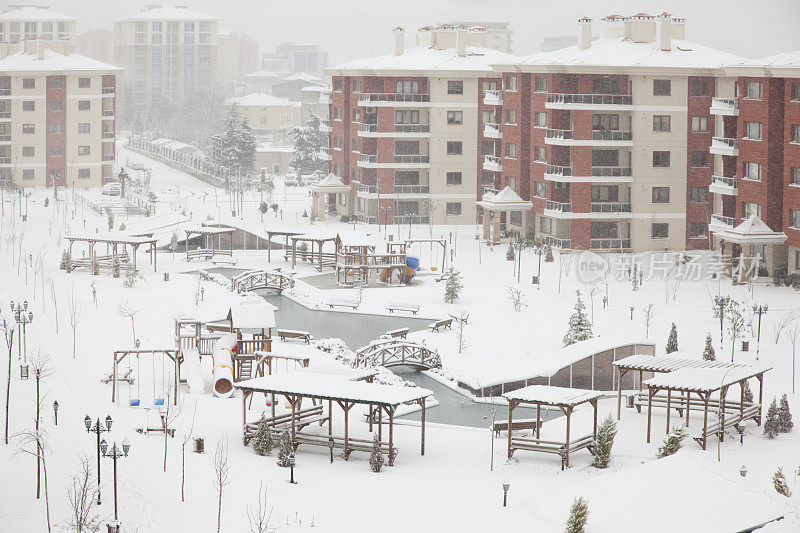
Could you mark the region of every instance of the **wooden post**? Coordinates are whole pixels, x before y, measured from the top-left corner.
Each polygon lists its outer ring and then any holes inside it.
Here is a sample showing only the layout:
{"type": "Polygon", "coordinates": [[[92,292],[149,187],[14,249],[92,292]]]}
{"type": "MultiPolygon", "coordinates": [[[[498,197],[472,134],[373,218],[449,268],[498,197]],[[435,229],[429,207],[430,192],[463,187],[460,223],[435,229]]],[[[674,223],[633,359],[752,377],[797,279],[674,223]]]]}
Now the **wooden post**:
{"type": "Polygon", "coordinates": [[[598,400],[596,399],[591,402],[591,403],[594,409],[593,418],[593,437],[595,440],[597,436],[598,418],[598,400]]]}
{"type": "Polygon", "coordinates": [[[763,383],[764,377],[763,372],[756,376],[759,381],[759,408],[758,417],[756,421],[757,425],[760,426],[762,421],[763,405],[763,383]]]}
{"type": "Polygon", "coordinates": [[[425,398],[422,398],[419,402],[421,406],[421,456],[425,456],[425,427],[426,411],[425,398]]]}
{"type": "Polygon", "coordinates": [[[332,410],[332,401],[333,400],[329,399],[328,411],[329,415],[329,423],[328,421],[329,429],[329,437],[332,437],[332,421],[333,417],[332,410]]]}
{"type": "Polygon", "coordinates": [[[745,398],[745,388],[746,380],[743,380],[739,382],[740,388],[740,421],[744,422],[743,421],[743,413],[745,398]]]}
{"type": "Polygon", "coordinates": [[[292,397],[287,396],[291,406],[291,428],[292,446],[294,447],[295,440],[296,434],[296,396],[290,396],[292,397]]]}
{"type": "Polygon", "coordinates": [[[378,413],[379,414],[378,421],[378,430],[379,440],[382,440],[382,415],[383,411],[382,407],[379,406],[378,413]]]}
{"type": "Polygon", "coordinates": [[[703,432],[703,436],[702,447],[704,451],[706,449],[707,441],[707,432],[708,410],[708,406],[710,393],[706,393],[703,398],[704,404],[704,411],[703,432]]]}
{"type": "MultiPolygon", "coordinates": [[[[112,378],[113,382],[112,391],[112,403],[116,403],[117,379],[117,365],[118,363],[117,358],[117,354],[115,351],[113,356],[114,362],[112,370],[112,378]]],[[[139,376],[136,377],[139,379],[139,376]]]]}
{"type": "Polygon", "coordinates": [[[341,405],[344,411],[344,423],[345,427],[344,436],[344,456],[345,460],[349,460],[348,448],[349,436],[349,407],[346,401],[341,405]]]}
{"type": "Polygon", "coordinates": [[[565,463],[566,467],[569,467],[570,438],[570,427],[572,407],[567,406],[565,410],[566,416],[567,417],[566,424],[566,429],[565,452],[565,463]]]}
{"type": "Polygon", "coordinates": [[[292,239],[292,269],[295,269],[296,263],[296,239],[292,239]]]}
{"type": "Polygon", "coordinates": [[[180,353],[176,351],[173,361],[174,365],[174,384],[173,405],[178,406],[179,382],[179,363],[178,358],[180,353]]]}
{"type": "MultiPolygon", "coordinates": [[[[512,430],[511,432],[512,424],[512,420],[513,410],[516,404],[515,400],[509,399],[508,402],[508,417],[507,440],[507,455],[509,460],[512,456],[512,430]]],[[[537,420],[538,418],[538,409],[537,411],[537,420]]]]}
{"type": "Polygon", "coordinates": [[[541,403],[537,403],[537,418],[536,435],[536,439],[540,438],[540,431],[542,422],[541,421],[540,410],[541,412],[541,403]]]}
{"type": "Polygon", "coordinates": [[[691,398],[691,392],[687,390],[686,395],[686,417],[685,426],[688,427],[689,425],[689,417],[691,398]]]}
{"type": "Polygon", "coordinates": [[[668,387],[667,392],[667,400],[666,423],[666,432],[668,435],[670,427],[671,395],[672,389],[668,387]]]}
{"type": "Polygon", "coordinates": [[[621,416],[621,404],[622,378],[628,370],[621,368],[623,367],[618,367],[618,398],[618,406],[617,419],[620,420],[621,416]]]}
{"type": "Polygon", "coordinates": [[[394,466],[394,458],[392,450],[393,450],[393,426],[394,406],[390,407],[386,407],[389,415],[389,466],[394,466]]]}
{"type": "Polygon", "coordinates": [[[271,414],[272,418],[275,418],[276,415],[275,410],[275,395],[273,391],[271,394],[271,414]]]}
{"type": "Polygon", "coordinates": [[[242,432],[243,444],[246,445],[246,400],[248,395],[247,391],[243,390],[242,399],[242,432]]]}
{"type": "Polygon", "coordinates": [[[720,434],[719,436],[720,442],[724,442],[724,438],[725,430],[724,432],[725,424],[725,407],[727,391],[728,387],[726,386],[721,388],[720,393],[720,429],[719,427],[720,434]]]}
{"type": "Polygon", "coordinates": [[[368,412],[368,416],[369,432],[372,433],[373,431],[373,406],[370,402],[370,404],[368,404],[369,411],[368,412]]]}
{"type": "Polygon", "coordinates": [[[651,425],[652,403],[652,398],[654,393],[652,388],[648,387],[648,408],[647,431],[647,437],[646,442],[650,444],[651,429],[651,425]]]}

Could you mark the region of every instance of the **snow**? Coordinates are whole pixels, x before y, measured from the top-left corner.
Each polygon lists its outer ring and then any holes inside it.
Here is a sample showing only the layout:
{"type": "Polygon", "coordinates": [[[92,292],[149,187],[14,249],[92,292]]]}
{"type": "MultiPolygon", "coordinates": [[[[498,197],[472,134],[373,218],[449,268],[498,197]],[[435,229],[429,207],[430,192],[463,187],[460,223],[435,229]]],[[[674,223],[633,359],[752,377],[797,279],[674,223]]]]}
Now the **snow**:
{"type": "Polygon", "coordinates": [[[274,328],[276,324],[274,315],[275,307],[271,304],[258,298],[246,299],[230,309],[229,314],[234,328],[244,333],[259,333],[265,329],[274,328]]]}
{"type": "Polygon", "coordinates": [[[511,187],[507,186],[498,193],[484,193],[482,200],[479,204],[486,209],[492,210],[513,211],[529,211],[533,203],[524,201],[511,187]]]}
{"type": "Polygon", "coordinates": [[[53,11],[45,7],[32,5],[20,5],[16,6],[12,5],[5,11],[0,14],[0,21],[41,21],[45,20],[56,21],[77,21],[78,19],[74,17],[53,11]]]}
{"type": "Polygon", "coordinates": [[[31,54],[22,52],[8,55],[0,61],[0,72],[12,73],[17,72],[40,72],[63,71],[94,72],[115,73],[124,69],[114,66],[74,53],[64,55],[47,48],[44,52],[44,59],[39,59],[37,54],[31,54]]]}
{"type": "Polygon", "coordinates": [[[715,234],[726,241],[730,241],[738,243],[757,244],[781,244],[786,242],[787,238],[786,234],[782,232],[776,232],[772,230],[756,215],[751,215],[745,220],[733,228],[727,229],[715,230],[715,234]]]}
{"type": "Polygon", "coordinates": [[[223,103],[226,106],[234,105],[242,107],[280,107],[289,106],[290,102],[288,98],[281,98],[275,97],[266,93],[256,92],[241,96],[228,99],[223,103]]]}
{"type": "Polygon", "coordinates": [[[709,361],[701,359],[685,359],[680,357],[678,352],[674,352],[667,356],[634,355],[618,360],[613,363],[615,366],[622,367],[633,370],[637,370],[661,372],[671,372],[685,367],[704,368],[729,368],[742,365],[720,361],[709,361]]]}
{"type": "Polygon", "coordinates": [[[684,367],[667,373],[659,374],[645,381],[644,384],[653,387],[705,392],[711,392],[768,371],[772,368],[765,365],[745,365],[728,368],[684,367]]]}
{"type": "Polygon", "coordinates": [[[605,393],[598,391],[541,385],[533,385],[506,393],[502,396],[511,400],[562,406],[574,406],[602,397],[605,393]]]}
{"type": "Polygon", "coordinates": [[[339,75],[344,72],[355,71],[428,71],[432,70],[449,71],[492,71],[491,64],[512,63],[517,60],[515,56],[487,48],[467,46],[467,55],[459,56],[455,48],[440,49],[422,46],[417,46],[405,49],[403,53],[399,55],[389,54],[372,58],[363,58],[341,64],[335,67],[325,69],[326,73],[339,75]]]}
{"type": "Polygon", "coordinates": [[[220,19],[216,17],[188,9],[184,6],[177,5],[173,6],[165,4],[153,4],[153,8],[145,8],[133,15],[124,18],[118,19],[114,22],[146,20],[174,20],[185,21],[200,20],[215,21],[220,19]]]}

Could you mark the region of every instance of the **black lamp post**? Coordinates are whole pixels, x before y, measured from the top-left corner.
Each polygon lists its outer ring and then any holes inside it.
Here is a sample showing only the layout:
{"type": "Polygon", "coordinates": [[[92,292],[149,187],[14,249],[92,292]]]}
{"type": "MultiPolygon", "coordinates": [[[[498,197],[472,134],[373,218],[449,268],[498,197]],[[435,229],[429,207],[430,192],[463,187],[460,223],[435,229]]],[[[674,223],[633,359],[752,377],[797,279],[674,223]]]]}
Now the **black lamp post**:
{"type": "MultiPolygon", "coordinates": [[[[108,449],[108,445],[104,439],[100,445],[103,457],[111,458],[113,462],[114,497],[114,521],[118,521],[117,474],[117,460],[123,457],[127,457],[131,446],[127,438],[123,440],[121,449],[117,446],[116,442],[113,443],[110,450],[108,449]]],[[[119,525],[117,522],[116,526],[119,531],[119,525]]]]}
{"type": "Polygon", "coordinates": [[[291,485],[296,483],[294,479],[294,469],[296,462],[295,455],[292,451],[289,455],[290,477],[290,481],[291,485]]]}
{"type": "Polygon", "coordinates": [[[744,465],[742,465],[740,469],[740,474],[742,477],[746,477],[748,471],[746,466],[744,465]]]}
{"type": "Polygon", "coordinates": [[[105,426],[101,425],[99,417],[97,418],[93,426],[90,416],[86,415],[84,419],[84,422],[87,432],[92,433],[92,432],[96,433],[97,449],[97,504],[101,505],[101,496],[100,491],[101,479],[100,470],[101,444],[100,434],[103,432],[110,432],[113,421],[109,414],[105,419],[105,426]]]}
{"type": "Polygon", "coordinates": [[[328,445],[329,445],[330,453],[330,462],[332,465],[334,458],[334,440],[332,436],[329,436],[328,445]]]}
{"type": "Polygon", "coordinates": [[[506,482],[502,484],[503,492],[503,507],[507,507],[507,497],[508,491],[510,487],[510,483],[506,482]]]}
{"type": "Polygon", "coordinates": [[[761,327],[762,315],[766,314],[768,310],[768,305],[766,304],[761,305],[757,304],[753,304],[753,312],[758,315],[758,325],[757,342],[757,346],[756,359],[759,359],[760,351],[760,333],[761,327]]]}
{"type": "Polygon", "coordinates": [[[561,469],[563,472],[565,468],[566,454],[566,450],[565,446],[561,446],[558,451],[558,453],[561,459],[561,469]]]}
{"type": "Polygon", "coordinates": [[[538,257],[537,285],[540,290],[541,282],[541,262],[542,256],[545,252],[544,246],[538,244],[534,250],[534,252],[538,257]]]}
{"type": "Polygon", "coordinates": [[[27,379],[29,375],[27,360],[26,325],[32,323],[33,317],[33,312],[28,310],[28,303],[26,299],[23,303],[11,301],[11,309],[18,327],[18,359],[22,360],[20,371],[20,375],[21,379],[27,379]]]}
{"type": "Polygon", "coordinates": [[[59,405],[57,401],[54,401],[53,404],[54,414],[55,424],[57,427],[58,423],[58,419],[57,414],[58,416],[58,411],[59,405]]]}
{"type": "Polygon", "coordinates": [[[740,445],[743,445],[743,438],[745,427],[744,423],[738,423],[734,426],[740,436],[740,445]]]}

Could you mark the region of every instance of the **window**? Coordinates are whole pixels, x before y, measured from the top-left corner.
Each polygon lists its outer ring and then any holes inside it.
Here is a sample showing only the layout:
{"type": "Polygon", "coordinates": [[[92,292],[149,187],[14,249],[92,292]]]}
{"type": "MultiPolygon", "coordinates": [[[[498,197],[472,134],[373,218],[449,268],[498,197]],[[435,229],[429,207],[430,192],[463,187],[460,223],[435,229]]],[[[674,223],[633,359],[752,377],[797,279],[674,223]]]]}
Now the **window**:
{"type": "Polygon", "coordinates": [[[91,102],[88,100],[79,100],[78,103],[78,110],[84,111],[89,110],[90,110],[91,106],[91,102]]]}
{"type": "Polygon", "coordinates": [[[446,148],[446,153],[449,155],[462,155],[462,141],[447,141],[446,148]]]}
{"type": "Polygon", "coordinates": [[[547,126],[547,112],[536,112],[534,116],[534,123],[535,127],[546,128],[547,126]]]}
{"type": "Polygon", "coordinates": [[[517,155],[517,145],[514,143],[508,143],[504,146],[506,147],[505,153],[505,157],[513,159],[516,159],[517,155]]]}
{"type": "Polygon", "coordinates": [[[517,91],[517,77],[515,76],[507,76],[505,82],[506,80],[506,90],[509,91],[517,91]]]}
{"type": "Polygon", "coordinates": [[[334,79],[333,84],[333,90],[336,92],[341,92],[342,90],[342,80],[340,79],[334,79]]]}
{"type": "Polygon", "coordinates": [[[696,132],[708,132],[708,118],[703,116],[695,116],[691,118],[691,131],[696,132]]]}
{"type": "Polygon", "coordinates": [[[495,145],[494,141],[488,140],[490,141],[484,140],[481,146],[481,155],[494,155],[495,151],[495,145]]]}
{"type": "Polygon", "coordinates": [[[447,93],[451,95],[463,95],[463,81],[447,81],[447,93]]]}
{"type": "Polygon", "coordinates": [[[540,220],[540,229],[542,233],[544,233],[548,234],[552,233],[552,219],[546,217],[542,217],[540,220]]]}
{"type": "Polygon", "coordinates": [[[33,124],[23,124],[22,126],[22,130],[23,134],[35,134],[35,125],[33,124]]]}
{"type": "Polygon", "coordinates": [[[670,131],[670,115],[653,115],[653,131],[668,132],[670,131]]]}
{"type": "Polygon", "coordinates": [[[460,216],[462,212],[462,204],[459,202],[446,202],[446,215],[451,216],[460,216]]]}
{"type": "Polygon", "coordinates": [[[352,140],[351,144],[352,148],[351,148],[353,152],[357,152],[360,153],[360,139],[357,137],[352,140]]]}
{"type": "Polygon", "coordinates": [[[704,222],[690,222],[689,234],[690,238],[703,238],[707,237],[707,232],[708,224],[704,222]]]}
{"type": "Polygon", "coordinates": [[[339,200],[339,205],[344,206],[348,205],[347,204],[347,195],[345,194],[338,194],[339,200]]]}
{"type": "Polygon", "coordinates": [[[342,109],[339,107],[335,107],[334,110],[334,120],[342,120],[342,109]]]}
{"type": "Polygon", "coordinates": [[[667,239],[669,231],[669,223],[652,223],[651,228],[651,239],[667,239]]]}
{"type": "Polygon", "coordinates": [[[536,181],[538,182],[534,182],[535,189],[534,190],[534,195],[537,197],[542,198],[546,198],[546,182],[540,182],[536,181]]]}
{"type": "Polygon", "coordinates": [[[540,162],[545,163],[547,159],[546,156],[546,148],[544,147],[535,147],[534,150],[534,160],[540,162]]]}
{"type": "Polygon", "coordinates": [[[51,145],[49,148],[49,156],[52,157],[63,157],[63,146],[59,145],[51,145]]]}
{"type": "Polygon", "coordinates": [[[415,94],[419,93],[419,81],[403,80],[405,81],[396,81],[396,92],[399,93],[411,94],[415,94]]]}
{"type": "Polygon", "coordinates": [[[670,151],[653,151],[653,167],[670,167],[670,151]]]}
{"type": "Polygon", "coordinates": [[[419,110],[418,110],[399,109],[395,111],[395,124],[420,124],[420,117],[419,110]]]}
{"type": "Polygon", "coordinates": [[[81,156],[86,156],[90,155],[90,146],[86,145],[80,145],[82,146],[78,146],[78,155],[81,156]]]}
{"type": "Polygon", "coordinates": [[[493,172],[487,171],[483,171],[481,175],[481,185],[486,186],[493,187],[495,183],[495,176],[493,172]]]}
{"type": "Polygon", "coordinates": [[[446,172],[446,185],[458,186],[462,185],[462,172],[446,172]]]}
{"type": "Polygon", "coordinates": [[[35,89],[35,78],[23,78],[23,89],[35,89]]]}
{"type": "Polygon", "coordinates": [[[23,172],[23,180],[33,180],[35,177],[35,170],[33,169],[24,169],[23,172]]]}
{"type": "Polygon", "coordinates": [[[510,109],[506,111],[506,124],[516,125],[517,123],[517,111],[513,109],[510,109]]]}
{"type": "Polygon", "coordinates": [[[743,162],[743,178],[747,180],[757,181],[761,181],[762,173],[762,166],[760,163],[748,162],[743,162]]]}
{"type": "Polygon", "coordinates": [[[25,157],[35,157],[35,148],[31,146],[24,146],[22,150],[22,156],[25,157]]]}
{"type": "Polygon", "coordinates": [[[463,111],[447,111],[447,125],[459,125],[463,124],[463,111]]]}
{"type": "Polygon", "coordinates": [[[491,123],[495,123],[494,117],[495,115],[493,111],[487,110],[483,110],[481,115],[481,119],[483,124],[491,123]]]}
{"type": "Polygon", "coordinates": [[[700,203],[704,204],[707,203],[707,197],[708,191],[706,187],[693,186],[690,190],[690,203],[700,203]]]}
{"type": "Polygon", "coordinates": [[[691,96],[709,96],[709,85],[707,80],[692,79],[690,82],[691,96]]]}
{"type": "Polygon", "coordinates": [[[49,103],[49,107],[50,111],[62,111],[63,109],[63,101],[59,100],[51,100],[49,103]]]}
{"type": "Polygon", "coordinates": [[[488,81],[481,81],[481,93],[484,94],[488,91],[495,91],[499,89],[499,82],[494,80],[488,81]]]}
{"type": "Polygon", "coordinates": [[[619,198],[618,190],[618,186],[615,185],[611,186],[604,186],[601,185],[597,186],[592,186],[591,191],[591,202],[617,202],[619,198]]]}
{"type": "Polygon", "coordinates": [[[22,104],[23,111],[35,111],[35,101],[23,101],[22,104]]]}
{"type": "Polygon", "coordinates": [[[744,218],[749,218],[750,216],[754,216],[761,217],[761,208],[760,204],[755,203],[751,202],[742,202],[742,210],[744,218]]]}
{"type": "Polygon", "coordinates": [[[522,224],[522,213],[518,211],[513,211],[509,213],[509,223],[512,225],[517,226],[521,226],[522,224]]]}
{"type": "Polygon", "coordinates": [[[791,143],[796,144],[800,144],[800,125],[792,125],[791,129],[792,133],[792,138],[791,143]]]}
{"type": "Polygon", "coordinates": [[[353,92],[356,93],[360,93],[361,91],[361,80],[353,80],[353,92]]]}
{"type": "Polygon", "coordinates": [[[415,201],[398,201],[396,204],[396,215],[419,215],[419,202],[415,201]]]}
{"type": "Polygon", "coordinates": [[[669,203],[670,199],[670,187],[652,187],[652,203],[669,203]]]}
{"type": "Polygon", "coordinates": [[[534,82],[534,91],[536,92],[547,93],[547,79],[544,77],[535,77],[534,82]]]}
{"type": "Polygon", "coordinates": [[[91,79],[87,77],[82,77],[78,79],[78,87],[81,88],[90,88],[91,86],[91,79]]]}
{"type": "Polygon", "coordinates": [[[85,134],[87,134],[91,132],[91,124],[89,123],[79,123],[78,126],[78,133],[85,134]]]}
{"type": "Polygon", "coordinates": [[[419,141],[405,141],[397,140],[394,144],[394,150],[395,155],[420,155],[420,145],[419,141]]]}
{"type": "Polygon", "coordinates": [[[62,134],[63,132],[63,124],[59,122],[54,122],[50,124],[50,133],[53,134],[62,134]]]}
{"type": "Polygon", "coordinates": [[[762,124],[757,122],[744,122],[744,138],[751,140],[762,140],[762,124]]]}
{"type": "Polygon", "coordinates": [[[342,147],[342,140],[340,136],[335,136],[334,139],[334,148],[341,149],[342,147]]]}
{"type": "Polygon", "coordinates": [[[692,151],[690,155],[690,163],[691,167],[708,167],[708,152],[704,151],[692,151]]]}
{"type": "Polygon", "coordinates": [[[747,99],[762,100],[763,91],[762,82],[755,82],[751,81],[745,83],[745,98],[747,99]]]}
{"type": "Polygon", "coordinates": [[[619,166],[619,150],[592,150],[592,166],[619,166]]]}
{"type": "Polygon", "coordinates": [[[671,95],[671,80],[667,80],[655,79],[653,82],[653,95],[658,96],[667,96],[671,95]]]}
{"type": "Polygon", "coordinates": [[[800,228],[800,210],[795,209],[791,209],[790,212],[790,226],[794,228],[800,228]]]}
{"type": "Polygon", "coordinates": [[[78,178],[81,179],[89,179],[91,174],[90,169],[86,168],[80,168],[82,169],[78,169],[78,178]]]}
{"type": "Polygon", "coordinates": [[[796,82],[792,84],[791,91],[791,100],[794,101],[800,101],[800,82],[796,82]]]}
{"type": "Polygon", "coordinates": [[[619,130],[619,115],[615,114],[594,114],[592,117],[592,129],[596,131],[615,130],[613,131],[619,130]]]}
{"type": "Polygon", "coordinates": [[[618,80],[615,78],[602,77],[604,78],[595,78],[593,81],[593,94],[616,94],[618,91],[618,80]]]}
{"type": "Polygon", "coordinates": [[[49,87],[54,89],[59,88],[63,88],[63,84],[64,80],[62,77],[52,77],[48,78],[48,83],[49,87]]]}
{"type": "Polygon", "coordinates": [[[800,167],[793,167],[791,168],[790,177],[790,184],[796,186],[800,186],[800,167]]]}

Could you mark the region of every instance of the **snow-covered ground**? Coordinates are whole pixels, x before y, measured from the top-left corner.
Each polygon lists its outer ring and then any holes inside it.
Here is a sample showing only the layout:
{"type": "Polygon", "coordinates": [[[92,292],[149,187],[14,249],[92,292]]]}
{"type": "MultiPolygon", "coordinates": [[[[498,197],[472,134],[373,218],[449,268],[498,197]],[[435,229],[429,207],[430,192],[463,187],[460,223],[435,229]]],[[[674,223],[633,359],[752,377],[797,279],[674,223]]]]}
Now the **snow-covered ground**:
{"type": "MultiPolygon", "coordinates": [[[[742,447],[736,434],[725,439],[718,459],[715,439],[705,452],[689,439],[675,457],[654,459],[665,430],[664,410],[654,412],[652,444],[645,444],[646,413],[624,408],[610,469],[595,469],[586,450],[573,454],[571,468],[561,473],[558,456],[519,452],[507,464],[504,438],[494,440],[494,469],[490,472],[491,442],[488,430],[439,426],[427,428],[426,456],[419,456],[419,429],[412,424],[395,427],[395,438],[400,451],[395,467],[373,474],[364,453],[330,464],[327,450],[300,447],[297,454],[296,485],[288,484],[288,470],[277,466],[274,455],[261,458],[240,443],[240,400],[183,394],[183,412],[174,424],[178,436],[168,440],[167,472],[163,471],[164,439],[135,433],[135,427],[159,424],[156,412],[126,407],[128,395],[159,395],[162,369],[145,362],[140,390],[122,385],[120,406],[110,403],[110,387],[99,380],[110,371],[113,350],[133,347],[131,321],[118,313],[121,306],[135,311],[135,329],[143,347],[173,347],[173,318],[181,314],[222,315],[239,297],[214,282],[203,282],[205,300],[196,307],[197,275],[180,274],[214,266],[203,262],[186,263],[183,255],[159,252],[157,274],[140,251],[141,278],[132,289],[105,273],[95,277],[82,270],[67,274],[57,268],[67,233],[107,231],[106,218],[72,202],[73,192],[35,191],[28,201],[28,223],[22,223],[6,195],[0,233],[0,311],[9,320],[9,301],[27,299],[35,319],[27,329],[28,359],[39,353],[48,355],[52,374],[42,379],[43,421],[49,444],[47,467],[51,519],[55,530],[68,530],[69,508],[65,492],[82,454],[94,460],[95,436],[84,431],[83,416],[115,419],[108,441],[131,440],[131,455],[119,461],[119,514],[128,531],[213,531],[216,525],[213,455],[219,439],[228,439],[232,477],[223,497],[222,532],[248,531],[247,506],[254,507],[259,484],[266,486],[275,524],[285,529],[313,527],[326,531],[562,530],[575,495],[589,499],[589,532],[650,531],[733,531],[783,514],[786,518],[764,530],[798,531],[800,430],[768,440],[752,422],[747,426],[742,447]],[[195,434],[205,437],[206,454],[192,454],[187,443],[185,502],[181,503],[181,445],[196,405],[195,434]],[[781,466],[795,495],[789,500],[774,493],[771,477],[781,466]],[[77,350],[73,359],[69,299],[73,292],[81,313],[75,331],[77,350]],[[502,482],[510,483],[507,508],[502,508],[502,482]],[[58,427],[53,424],[52,401],[59,400],[58,427]],[[34,266],[18,265],[19,250],[34,266]]],[[[800,305],[800,293],[765,283],[733,287],[729,281],[684,281],[673,300],[666,282],[654,278],[634,292],[629,281],[609,281],[607,307],[602,306],[603,284],[592,298],[589,287],[559,261],[541,263],[541,288],[529,283],[538,270],[537,257],[529,250],[523,251],[521,275],[524,309],[514,312],[507,291],[517,280],[503,245],[493,249],[476,239],[476,227],[377,227],[304,219],[311,202],[306,188],[277,185],[271,199],[280,205],[279,213],[258,214],[259,191],[247,193],[243,215],[231,220],[230,200],[223,192],[160,163],[122,148],[119,161],[143,162],[152,172],[152,188],[159,200],[155,217],[117,217],[131,231],[152,230],[165,245],[176,226],[213,218],[261,233],[268,229],[340,234],[345,239],[369,239],[384,249],[383,237],[447,238],[452,244],[452,263],[463,275],[464,291],[455,305],[443,302],[444,283],[421,275],[411,287],[366,289],[358,313],[384,313],[388,300],[420,304],[420,316],[435,318],[468,312],[464,349],[458,354],[457,331],[411,333],[410,338],[440,350],[446,375],[482,384],[549,364],[560,346],[579,289],[593,318],[595,334],[611,340],[638,340],[647,336],[662,354],[671,323],[676,323],[682,356],[700,357],[707,332],[712,335],[719,360],[730,359],[728,333],[720,347],[719,322],[712,314],[712,296],[722,293],[751,304],[770,304],[761,324],[760,361],[774,368],[765,375],[765,403],[786,392],[795,411],[800,405],[792,390],[792,350],[785,330],[776,345],[776,325],[800,305]],[[655,307],[653,325],[645,332],[643,308],[652,302],[655,307]]],[[[0,532],[45,531],[45,502],[35,499],[35,459],[18,452],[18,438],[0,447],[0,532]]],[[[32,429],[35,410],[35,381],[19,381],[15,345],[12,365],[10,434],[32,429]]],[[[309,306],[320,305],[332,297],[356,297],[353,289],[324,290],[302,279],[320,274],[303,262],[296,267],[299,279],[291,297],[309,306]]],[[[111,460],[102,459],[103,502],[98,512],[104,519],[113,514],[111,460]]],[[[320,364],[334,364],[330,356],[296,343],[277,344],[275,351],[308,354],[320,364]]],[[[236,252],[237,268],[267,267],[265,251],[236,252]]],[[[579,433],[591,424],[590,408],[578,408],[572,422],[579,433]]],[[[561,437],[565,421],[561,418],[545,423],[542,436],[561,437]]],[[[424,267],[442,263],[435,251],[424,245],[419,252],[424,267]]],[[[364,417],[351,417],[352,434],[368,439],[364,417]]],[[[615,398],[600,401],[600,417],[616,410],[615,398]]],[[[736,361],[754,361],[754,340],[748,353],[735,350],[736,361]]],[[[746,318],[748,340],[759,324],[750,313],[746,318]]],[[[272,265],[290,269],[279,251],[272,254],[272,265]]],[[[699,419],[693,418],[689,433],[697,432],[699,419]]]]}

